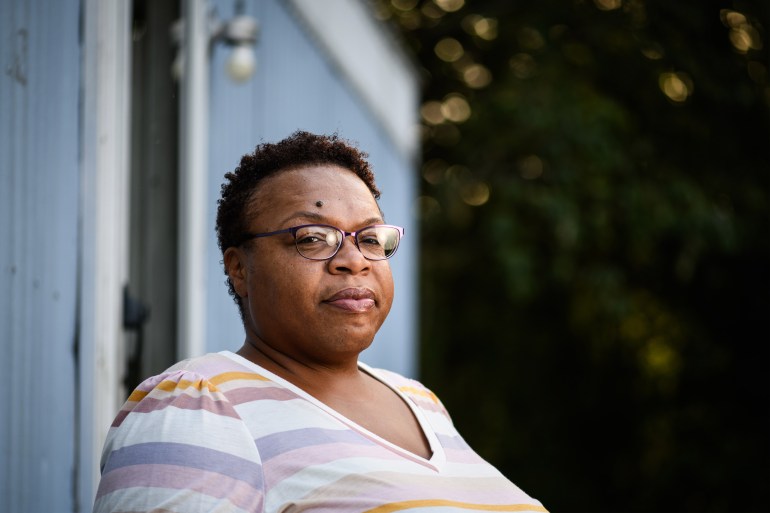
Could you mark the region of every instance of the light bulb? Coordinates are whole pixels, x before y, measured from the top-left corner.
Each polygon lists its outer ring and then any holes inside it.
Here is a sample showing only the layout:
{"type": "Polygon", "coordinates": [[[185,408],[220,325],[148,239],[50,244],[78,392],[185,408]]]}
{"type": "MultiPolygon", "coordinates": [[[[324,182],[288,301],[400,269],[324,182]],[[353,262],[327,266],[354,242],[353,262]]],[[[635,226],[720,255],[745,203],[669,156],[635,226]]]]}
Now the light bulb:
{"type": "Polygon", "coordinates": [[[256,66],[256,59],[253,48],[250,44],[239,44],[234,47],[226,63],[226,69],[229,76],[236,82],[243,82],[249,79],[254,73],[256,66]]]}

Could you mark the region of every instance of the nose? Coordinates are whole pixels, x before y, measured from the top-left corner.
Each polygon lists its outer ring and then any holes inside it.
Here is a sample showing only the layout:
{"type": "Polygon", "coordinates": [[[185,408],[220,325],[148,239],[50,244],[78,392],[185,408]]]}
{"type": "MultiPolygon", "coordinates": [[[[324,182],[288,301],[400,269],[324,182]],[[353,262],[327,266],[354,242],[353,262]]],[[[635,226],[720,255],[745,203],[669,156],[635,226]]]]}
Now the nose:
{"type": "Polygon", "coordinates": [[[334,273],[345,273],[356,274],[370,270],[371,262],[365,258],[357,246],[355,240],[352,236],[346,234],[338,251],[329,261],[330,271],[334,273]]]}

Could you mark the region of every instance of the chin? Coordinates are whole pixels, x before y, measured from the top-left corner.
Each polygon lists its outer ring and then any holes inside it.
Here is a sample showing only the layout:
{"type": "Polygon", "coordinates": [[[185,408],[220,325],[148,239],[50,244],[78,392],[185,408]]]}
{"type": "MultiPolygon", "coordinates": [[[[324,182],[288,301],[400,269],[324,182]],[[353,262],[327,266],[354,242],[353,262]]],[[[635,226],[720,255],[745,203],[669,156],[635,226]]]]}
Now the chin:
{"type": "Polygon", "coordinates": [[[359,353],[370,347],[374,339],[374,335],[368,328],[366,333],[359,333],[351,330],[347,330],[336,338],[334,345],[340,352],[351,353],[355,352],[359,353]]]}

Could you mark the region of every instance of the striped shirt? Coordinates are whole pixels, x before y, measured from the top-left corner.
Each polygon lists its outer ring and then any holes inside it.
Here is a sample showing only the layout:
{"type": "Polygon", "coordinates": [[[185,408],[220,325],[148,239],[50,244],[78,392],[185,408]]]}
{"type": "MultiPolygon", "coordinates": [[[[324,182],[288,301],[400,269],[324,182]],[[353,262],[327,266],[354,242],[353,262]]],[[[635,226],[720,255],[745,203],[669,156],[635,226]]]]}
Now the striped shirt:
{"type": "Polygon", "coordinates": [[[226,351],[184,361],[141,384],[130,396],[110,427],[101,462],[102,474],[94,508],[94,512],[127,512],[150,511],[175,512],[377,512],[443,513],[456,512],[542,512],[546,510],[475,453],[456,432],[444,407],[435,395],[419,383],[387,371],[372,369],[361,363],[359,367],[398,393],[412,410],[428,440],[433,456],[428,460],[396,446],[350,420],[287,381],[233,353],[226,351]]]}

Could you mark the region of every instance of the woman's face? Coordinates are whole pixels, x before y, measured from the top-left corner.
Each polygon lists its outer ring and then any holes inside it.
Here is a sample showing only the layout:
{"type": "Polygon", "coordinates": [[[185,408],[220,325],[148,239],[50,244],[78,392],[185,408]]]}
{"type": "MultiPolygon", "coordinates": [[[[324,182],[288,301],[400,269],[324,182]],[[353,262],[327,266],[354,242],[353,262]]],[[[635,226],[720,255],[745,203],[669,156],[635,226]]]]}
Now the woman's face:
{"type": "MultiPolygon", "coordinates": [[[[335,364],[353,358],[369,346],[391,307],[394,288],[388,261],[370,261],[364,258],[350,237],[346,237],[337,254],[329,260],[315,261],[304,258],[297,252],[292,234],[285,233],[252,240],[242,248],[233,248],[225,253],[225,262],[236,289],[244,302],[247,338],[256,346],[264,345],[302,363],[335,364]]],[[[351,171],[334,165],[318,165],[283,171],[266,179],[255,192],[248,217],[250,233],[265,233],[304,224],[329,224],[346,231],[354,231],[369,225],[383,223],[380,209],[365,183],[351,171]]]]}

